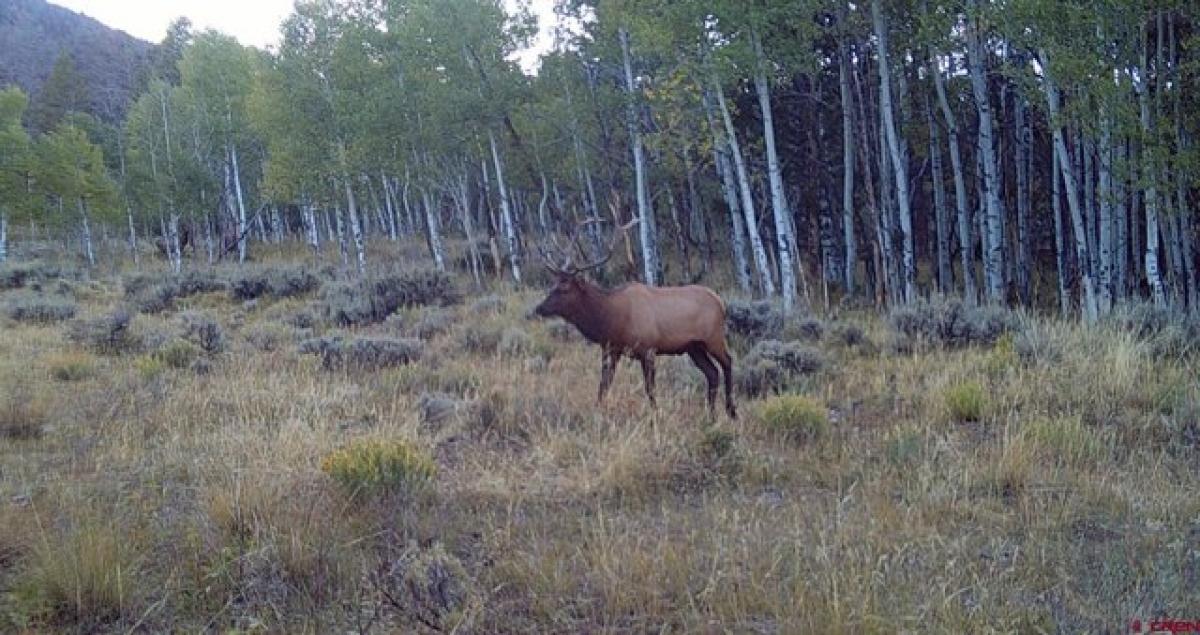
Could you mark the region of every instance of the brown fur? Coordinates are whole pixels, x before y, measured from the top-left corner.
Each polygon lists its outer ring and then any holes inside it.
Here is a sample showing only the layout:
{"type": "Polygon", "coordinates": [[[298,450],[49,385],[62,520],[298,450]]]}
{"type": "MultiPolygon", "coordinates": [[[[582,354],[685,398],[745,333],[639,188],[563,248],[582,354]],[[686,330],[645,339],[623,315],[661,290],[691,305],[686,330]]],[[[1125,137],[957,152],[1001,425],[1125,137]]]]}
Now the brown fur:
{"type": "Polygon", "coordinates": [[[718,364],[724,374],[726,389],[726,410],[731,418],[737,418],[732,396],[732,362],[725,339],[725,305],[717,294],[704,286],[651,287],[638,283],[630,283],[611,289],[603,289],[577,274],[559,273],[556,285],[534,312],[541,317],[559,316],[575,326],[590,341],[603,347],[601,382],[597,401],[602,402],[621,355],[626,355],[641,362],[648,399],[654,404],[654,361],[656,356],[687,354],[706,377],[708,406],[713,410],[719,381],[718,364]]]}

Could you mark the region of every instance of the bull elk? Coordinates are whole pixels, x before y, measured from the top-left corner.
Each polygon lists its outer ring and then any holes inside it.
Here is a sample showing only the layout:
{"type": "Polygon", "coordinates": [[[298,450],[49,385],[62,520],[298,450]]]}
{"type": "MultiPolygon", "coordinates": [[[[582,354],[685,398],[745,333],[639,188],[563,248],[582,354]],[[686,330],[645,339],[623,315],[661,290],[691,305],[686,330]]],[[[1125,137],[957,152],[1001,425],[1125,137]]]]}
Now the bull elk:
{"type": "MultiPolygon", "coordinates": [[[[703,286],[653,287],[634,282],[606,290],[586,278],[585,273],[603,266],[611,257],[620,237],[637,219],[617,230],[611,244],[603,256],[581,266],[574,265],[574,253],[570,249],[560,265],[543,250],[544,265],[555,275],[555,284],[547,296],[533,311],[538,317],[560,317],[577,328],[587,340],[602,347],[602,368],[597,404],[602,402],[611,383],[621,357],[625,355],[640,362],[647,396],[655,407],[655,360],[658,355],[688,355],[706,378],[708,410],[713,414],[720,377],[717,365],[724,374],[726,412],[734,420],[737,416],[732,394],[732,360],[725,340],[725,305],[715,292],[703,286]]],[[[570,241],[581,255],[585,252],[576,235],[570,241]]]]}

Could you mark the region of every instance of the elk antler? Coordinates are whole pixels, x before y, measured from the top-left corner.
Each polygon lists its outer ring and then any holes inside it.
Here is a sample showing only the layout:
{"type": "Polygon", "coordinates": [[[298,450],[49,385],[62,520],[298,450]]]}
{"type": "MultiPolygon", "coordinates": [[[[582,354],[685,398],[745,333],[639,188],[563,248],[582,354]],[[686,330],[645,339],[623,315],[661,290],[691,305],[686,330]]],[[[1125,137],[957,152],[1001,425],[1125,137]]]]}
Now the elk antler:
{"type": "MultiPolygon", "coordinates": [[[[575,266],[574,261],[575,255],[569,247],[565,250],[561,248],[556,237],[551,236],[551,241],[556,250],[566,254],[561,265],[556,265],[555,260],[543,245],[539,245],[545,267],[552,272],[563,275],[573,275],[600,267],[610,259],[620,237],[631,227],[637,223],[640,219],[635,219],[617,228],[612,241],[602,257],[592,260],[581,266],[575,266]]],[[[607,222],[603,219],[593,218],[579,222],[570,236],[569,242],[581,257],[587,258],[586,252],[579,240],[579,230],[588,224],[607,222]]]]}

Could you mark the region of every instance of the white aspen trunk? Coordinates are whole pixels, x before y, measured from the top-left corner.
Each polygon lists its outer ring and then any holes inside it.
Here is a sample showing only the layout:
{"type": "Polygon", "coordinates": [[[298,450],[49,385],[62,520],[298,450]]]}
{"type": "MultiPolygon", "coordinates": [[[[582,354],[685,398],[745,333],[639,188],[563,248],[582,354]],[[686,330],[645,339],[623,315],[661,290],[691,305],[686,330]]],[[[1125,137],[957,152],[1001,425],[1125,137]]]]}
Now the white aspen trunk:
{"type": "MultiPolygon", "coordinates": [[[[591,219],[598,221],[600,216],[592,178],[578,134],[573,122],[572,136],[578,175],[583,191],[583,201],[586,215],[591,219]]],[[[598,251],[602,248],[602,243],[598,223],[593,223],[589,226],[588,233],[593,243],[593,247],[598,251]]]]}
{"type": "Polygon", "coordinates": [[[1030,183],[1031,165],[1032,131],[1027,110],[1028,106],[1024,97],[1018,93],[1015,99],[1016,155],[1017,209],[1016,282],[1021,302],[1027,305],[1031,302],[1032,253],[1031,246],[1032,241],[1030,229],[1031,203],[1031,187],[1030,183]]]}
{"type": "Polygon", "coordinates": [[[547,210],[547,206],[549,195],[549,191],[548,182],[545,173],[541,171],[540,177],[542,188],[541,196],[538,203],[537,216],[540,230],[542,235],[546,235],[548,231],[547,210]]]}
{"type": "Polygon", "coordinates": [[[0,263],[6,262],[8,258],[8,221],[7,216],[0,212],[0,263]]]}
{"type": "Polygon", "coordinates": [[[397,214],[391,188],[386,175],[381,171],[380,175],[381,185],[383,189],[387,226],[389,238],[392,242],[396,242],[398,239],[397,214]]]}
{"type": "Polygon", "coordinates": [[[637,109],[636,90],[633,77],[628,32],[622,27],[618,32],[622,54],[627,103],[627,124],[634,162],[636,198],[639,218],[639,228],[643,261],[643,276],[645,284],[652,286],[658,284],[657,275],[659,271],[658,252],[654,214],[649,200],[640,122],[637,109]]]}
{"type": "Polygon", "coordinates": [[[895,305],[903,302],[903,288],[899,280],[901,274],[897,271],[896,264],[894,221],[894,192],[893,185],[894,173],[891,169],[890,154],[887,145],[883,121],[884,111],[880,107],[879,112],[880,119],[877,137],[878,145],[876,157],[879,163],[880,213],[878,219],[879,225],[878,229],[883,262],[885,287],[889,304],[895,305]]]}
{"type": "Polygon", "coordinates": [[[706,119],[713,138],[713,146],[714,162],[723,194],[729,213],[733,234],[730,240],[736,279],[740,290],[748,293],[751,289],[750,271],[746,253],[746,235],[743,216],[739,206],[738,187],[734,181],[733,170],[729,163],[728,154],[728,145],[724,142],[721,131],[715,121],[712,111],[711,98],[708,91],[702,91],[702,100],[706,119]]]}
{"type": "MultiPolygon", "coordinates": [[[[1166,300],[1165,287],[1159,265],[1159,199],[1157,182],[1159,175],[1157,162],[1146,155],[1151,155],[1143,146],[1142,180],[1146,183],[1144,197],[1146,234],[1144,257],[1144,264],[1146,279],[1150,287],[1153,301],[1156,306],[1165,306],[1166,300]]],[[[1148,90],[1146,84],[1148,69],[1144,65],[1139,71],[1139,77],[1134,84],[1138,95],[1141,127],[1144,139],[1150,141],[1154,132],[1149,105],[1148,90]]],[[[1147,58],[1147,35],[1143,31],[1143,59],[1147,58]]]]}
{"type": "Polygon", "coordinates": [[[1090,258],[1088,251],[1087,230],[1083,222],[1081,206],[1074,172],[1071,168],[1072,162],[1065,143],[1063,131],[1059,123],[1060,111],[1060,99],[1057,86],[1053,82],[1049,70],[1048,58],[1045,50],[1040,50],[1039,56],[1044,75],[1043,82],[1047,98],[1048,114],[1052,129],[1054,149],[1058,156],[1060,170],[1067,195],[1069,209],[1074,232],[1076,254],[1083,295],[1082,308],[1085,321],[1093,324],[1098,316],[1098,306],[1092,273],[1089,266],[1090,258]]]}
{"type": "Polygon", "coordinates": [[[908,188],[907,163],[897,129],[893,107],[887,33],[879,0],[872,0],[872,18],[878,45],[878,66],[880,77],[880,105],[890,162],[894,173],[893,180],[902,241],[901,254],[902,298],[905,303],[916,299],[914,246],[911,209],[908,188]]]}
{"type": "Polygon", "coordinates": [[[972,244],[970,210],[968,203],[963,167],[959,146],[959,133],[957,124],[946,95],[943,77],[939,67],[939,58],[932,56],[934,70],[932,74],[940,108],[947,126],[948,136],[948,145],[954,179],[957,223],[960,247],[961,271],[965,298],[968,303],[973,303],[976,297],[971,242],[972,244]]]}
{"type": "Polygon", "coordinates": [[[938,291],[943,294],[951,294],[953,287],[953,276],[950,255],[950,230],[945,198],[944,176],[942,163],[940,131],[933,117],[932,108],[926,108],[930,137],[931,179],[932,177],[935,218],[935,228],[936,256],[938,276],[938,291]]]}
{"type": "Polygon", "coordinates": [[[488,134],[491,152],[493,159],[500,202],[502,231],[504,232],[512,274],[515,282],[521,284],[520,257],[515,225],[503,172],[502,164],[493,133],[489,130],[488,134]]]}
{"type": "Polygon", "coordinates": [[[764,246],[758,230],[752,193],[746,166],[736,137],[736,133],[720,84],[714,81],[718,107],[721,114],[725,130],[725,138],[729,147],[729,153],[733,161],[738,184],[741,195],[741,209],[745,223],[745,228],[750,243],[760,287],[765,295],[769,297],[777,294],[764,246]]]}
{"type": "MultiPolygon", "coordinates": [[[[1195,258],[1194,237],[1195,229],[1192,215],[1187,203],[1187,188],[1185,176],[1177,172],[1175,176],[1175,194],[1179,227],[1180,248],[1184,269],[1187,303],[1188,310],[1195,315],[1200,308],[1200,280],[1197,276],[1197,266],[1195,258]]],[[[1179,77],[1181,61],[1178,52],[1176,36],[1176,14],[1170,13],[1168,20],[1168,31],[1170,46],[1172,99],[1176,152],[1187,157],[1190,150],[1190,140],[1182,125],[1181,116],[1182,90],[1179,77]]]]}
{"type": "Polygon", "coordinates": [[[788,204],[783,185],[781,168],[777,153],[770,96],[765,69],[767,63],[760,40],[756,32],[752,32],[751,37],[756,59],[754,80],[760,108],[763,117],[764,139],[766,148],[768,177],[773,206],[776,243],[780,273],[780,285],[783,298],[783,306],[785,313],[794,310],[796,294],[796,272],[793,260],[792,246],[793,242],[788,204]]]}
{"type": "Polygon", "coordinates": [[[446,269],[440,226],[437,210],[432,201],[428,191],[422,191],[422,198],[424,205],[427,225],[429,232],[430,245],[433,255],[437,271],[445,271],[446,269]]]}
{"type": "Polygon", "coordinates": [[[410,185],[407,172],[406,172],[404,185],[401,191],[401,199],[405,214],[407,227],[410,233],[414,233],[418,231],[419,227],[418,219],[413,211],[409,193],[410,185]]]}
{"type": "Polygon", "coordinates": [[[839,81],[843,134],[843,186],[842,209],[843,231],[843,270],[845,290],[848,295],[854,295],[857,264],[857,248],[854,213],[854,183],[855,179],[854,132],[849,74],[846,67],[849,62],[844,42],[839,42],[839,81]]]}
{"type": "Polygon", "coordinates": [[[468,183],[468,177],[465,170],[463,174],[457,178],[457,198],[462,216],[464,231],[467,239],[470,262],[473,278],[477,288],[482,288],[480,258],[474,232],[470,203],[468,183]]]}
{"type": "Polygon", "coordinates": [[[247,219],[240,177],[240,172],[236,145],[229,141],[228,150],[232,167],[232,175],[237,206],[238,232],[238,246],[239,262],[245,262],[247,247],[247,219]]]}
{"type": "Polygon", "coordinates": [[[1052,212],[1054,216],[1055,248],[1059,300],[1062,317],[1067,318],[1070,314],[1070,299],[1067,287],[1066,274],[1066,259],[1065,244],[1062,220],[1059,163],[1059,156],[1053,147],[1051,151],[1052,163],[1051,175],[1052,185],[1052,212]]]}
{"type": "Polygon", "coordinates": [[[351,235],[354,243],[357,270],[361,274],[365,274],[366,260],[365,247],[363,230],[360,221],[353,189],[350,179],[347,175],[342,181],[347,202],[347,211],[349,218],[351,235]]]}
{"type": "Polygon", "coordinates": [[[312,248],[315,256],[319,255],[320,249],[320,234],[314,209],[311,203],[305,202],[302,206],[302,212],[306,224],[308,243],[312,248]]]}
{"type": "Polygon", "coordinates": [[[1098,309],[1101,315],[1106,314],[1111,310],[1113,301],[1112,296],[1112,254],[1113,233],[1111,172],[1112,168],[1112,148],[1111,121],[1107,114],[1107,109],[1102,106],[1100,117],[1100,141],[1098,163],[1098,189],[1099,193],[1098,208],[1099,212],[1098,263],[1097,277],[1098,291],[1098,309]]]}
{"type": "MultiPolygon", "coordinates": [[[[1128,189],[1126,185],[1125,172],[1120,172],[1115,175],[1113,186],[1114,215],[1113,222],[1113,288],[1114,300],[1118,302],[1124,300],[1126,296],[1128,275],[1129,233],[1129,203],[1126,199],[1128,189]]],[[[1123,138],[1114,148],[1114,165],[1127,165],[1127,149],[1123,138]]]]}
{"type": "Polygon", "coordinates": [[[350,262],[349,257],[349,251],[346,236],[345,223],[340,206],[335,206],[334,215],[336,223],[336,231],[340,254],[343,266],[348,266],[350,262]]]}
{"type": "Polygon", "coordinates": [[[169,242],[172,261],[172,267],[175,273],[180,273],[182,269],[182,252],[181,233],[179,227],[179,218],[177,214],[171,213],[169,220],[169,242]]]}
{"type": "MultiPolygon", "coordinates": [[[[140,265],[140,257],[138,251],[137,233],[133,215],[132,207],[127,202],[126,209],[126,215],[128,227],[128,233],[130,253],[134,262],[135,266],[140,265]]],[[[3,250],[3,245],[0,245],[0,250],[3,250]]],[[[3,257],[0,255],[0,261],[3,261],[3,257]]],[[[0,223],[3,223],[2,219],[0,219],[0,223]]],[[[0,243],[2,243],[3,239],[0,239],[0,243]]]]}
{"type": "Polygon", "coordinates": [[[1003,211],[999,195],[999,183],[993,126],[993,118],[984,66],[984,51],[975,15],[977,11],[976,0],[968,0],[968,10],[971,15],[968,19],[967,46],[969,73],[979,119],[979,152],[982,157],[983,171],[982,178],[984,190],[986,233],[983,237],[986,288],[989,301],[999,303],[1005,301],[1003,275],[1004,269],[1002,221],[1003,211]]]}
{"type": "Polygon", "coordinates": [[[215,262],[216,256],[216,252],[212,220],[211,214],[206,212],[204,217],[205,227],[205,241],[207,262],[210,266],[215,262]]]}
{"type": "Polygon", "coordinates": [[[77,201],[81,222],[82,236],[85,254],[89,266],[94,267],[96,263],[91,229],[88,215],[84,201],[82,197],[78,197],[77,201]]]}

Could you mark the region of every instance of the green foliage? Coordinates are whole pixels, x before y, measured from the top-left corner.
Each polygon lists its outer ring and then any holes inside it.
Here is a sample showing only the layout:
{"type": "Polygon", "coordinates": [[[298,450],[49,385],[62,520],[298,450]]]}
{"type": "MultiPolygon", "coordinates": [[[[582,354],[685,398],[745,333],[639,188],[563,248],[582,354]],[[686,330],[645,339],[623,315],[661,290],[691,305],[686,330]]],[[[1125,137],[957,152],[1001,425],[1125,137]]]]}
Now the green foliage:
{"type": "Polygon", "coordinates": [[[95,359],[89,355],[83,353],[73,352],[58,355],[50,359],[48,363],[50,376],[58,381],[69,382],[80,381],[94,377],[97,372],[95,359]]]}
{"type": "Polygon", "coordinates": [[[67,334],[69,341],[81,344],[98,353],[112,355],[135,351],[141,347],[142,342],[132,329],[133,315],[124,308],[119,308],[111,313],[89,320],[83,320],[73,323],[67,334]]]}
{"type": "Polygon", "coordinates": [[[194,344],[184,339],[174,339],[153,353],[153,358],[169,367],[176,369],[186,369],[200,356],[201,349],[194,344]]]}
{"type": "Polygon", "coordinates": [[[912,340],[953,347],[976,345],[992,345],[1001,335],[1018,329],[1019,321],[1016,314],[1001,307],[989,306],[968,306],[957,298],[937,297],[928,301],[923,300],[892,309],[889,315],[889,322],[896,332],[912,340]]]}
{"type": "Polygon", "coordinates": [[[85,80],[78,72],[69,52],[64,51],[58,57],[29,115],[29,123],[35,132],[44,134],[56,129],[71,113],[81,112],[88,106],[89,97],[85,80]]]}
{"type": "Polygon", "coordinates": [[[822,439],[830,433],[830,427],[826,408],[811,398],[794,394],[786,394],[772,397],[763,402],[759,408],[758,417],[763,427],[771,433],[795,442],[809,442],[822,439]]]}
{"type": "Polygon", "coordinates": [[[976,422],[982,420],[989,402],[984,388],[979,382],[967,381],[949,386],[943,394],[943,399],[949,415],[955,421],[976,422]]]}
{"type": "Polygon", "coordinates": [[[459,297],[451,279],[445,273],[431,270],[415,270],[375,276],[360,280],[327,285],[322,290],[321,296],[324,312],[330,321],[340,326],[355,326],[381,322],[401,307],[451,304],[457,302],[459,297]]]}
{"type": "Polygon", "coordinates": [[[54,535],[38,544],[26,569],[18,580],[15,592],[18,606],[38,619],[63,626],[73,624],[83,631],[98,630],[101,625],[114,622],[130,613],[135,601],[131,593],[139,574],[137,544],[130,533],[117,526],[113,520],[83,515],[64,527],[54,530],[54,535]]]}
{"type": "Polygon", "coordinates": [[[10,319],[22,322],[45,323],[59,322],[74,317],[77,309],[76,303],[72,298],[60,295],[35,292],[17,292],[8,296],[0,307],[0,311],[10,319]]]}
{"type": "Polygon", "coordinates": [[[367,371],[405,365],[420,359],[424,346],[420,340],[379,337],[359,337],[348,339],[338,336],[308,339],[300,344],[300,353],[320,355],[323,368],[330,370],[337,369],[367,371]]]}
{"type": "Polygon", "coordinates": [[[25,440],[37,439],[42,436],[44,426],[48,419],[48,408],[44,396],[34,390],[29,382],[9,377],[4,377],[5,392],[0,395],[0,439],[25,440]]]}
{"type": "Polygon", "coordinates": [[[222,352],[225,346],[225,339],[223,330],[211,315],[198,312],[186,312],[180,316],[184,329],[184,337],[207,354],[211,355],[222,352]]]}
{"type": "Polygon", "coordinates": [[[411,495],[420,493],[429,487],[436,471],[433,460],[409,441],[361,440],[352,443],[325,456],[321,462],[321,470],[327,474],[348,494],[355,497],[391,494],[411,495]]]}

